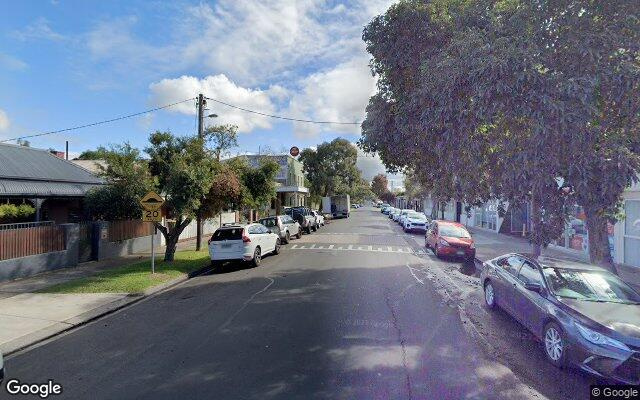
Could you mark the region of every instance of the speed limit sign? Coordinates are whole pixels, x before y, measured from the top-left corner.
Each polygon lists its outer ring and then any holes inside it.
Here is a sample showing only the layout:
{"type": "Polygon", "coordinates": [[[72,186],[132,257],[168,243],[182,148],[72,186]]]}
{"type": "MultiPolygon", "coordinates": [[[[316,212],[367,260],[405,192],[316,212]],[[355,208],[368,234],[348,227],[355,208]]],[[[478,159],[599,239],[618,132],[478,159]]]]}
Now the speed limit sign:
{"type": "Polygon", "coordinates": [[[160,222],[162,221],[162,217],[161,210],[143,210],[143,215],[142,220],[146,222],[160,222]]]}

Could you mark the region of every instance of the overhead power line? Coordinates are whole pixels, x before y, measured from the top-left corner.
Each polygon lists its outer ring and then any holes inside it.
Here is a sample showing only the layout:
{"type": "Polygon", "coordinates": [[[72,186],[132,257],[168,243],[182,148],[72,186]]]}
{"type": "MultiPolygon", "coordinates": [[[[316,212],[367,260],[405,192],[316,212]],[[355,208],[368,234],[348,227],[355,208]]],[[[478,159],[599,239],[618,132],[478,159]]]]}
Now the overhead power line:
{"type": "Polygon", "coordinates": [[[209,97],[204,97],[208,100],[210,100],[220,104],[246,112],[268,117],[273,118],[291,121],[308,123],[321,124],[351,125],[360,125],[362,122],[349,122],[327,121],[317,121],[313,120],[301,119],[269,114],[253,110],[248,109],[231,104],[209,97]]]}
{"type": "Polygon", "coordinates": [[[165,105],[151,109],[136,113],[101,121],[82,125],[58,130],[45,132],[31,135],[27,135],[10,139],[0,140],[0,142],[7,142],[17,140],[44,136],[59,133],[76,130],[89,127],[100,125],[117,121],[130,118],[137,116],[146,114],[178,105],[186,102],[195,100],[195,97],[170,104],[165,105]]]}

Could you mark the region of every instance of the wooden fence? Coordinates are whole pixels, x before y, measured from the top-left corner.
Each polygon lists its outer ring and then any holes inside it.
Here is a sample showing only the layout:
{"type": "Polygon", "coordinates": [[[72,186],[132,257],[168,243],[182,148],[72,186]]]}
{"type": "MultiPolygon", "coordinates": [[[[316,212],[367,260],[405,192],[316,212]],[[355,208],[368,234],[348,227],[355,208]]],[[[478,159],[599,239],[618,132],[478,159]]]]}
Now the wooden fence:
{"type": "Polygon", "coordinates": [[[138,220],[124,220],[122,221],[110,221],[109,226],[108,241],[113,242],[121,241],[138,237],[148,236],[153,234],[153,224],[149,222],[145,222],[138,220]]]}
{"type": "Polygon", "coordinates": [[[51,225],[36,226],[13,229],[0,230],[0,260],[4,260],[52,252],[65,250],[64,235],[62,227],[51,225]]]}

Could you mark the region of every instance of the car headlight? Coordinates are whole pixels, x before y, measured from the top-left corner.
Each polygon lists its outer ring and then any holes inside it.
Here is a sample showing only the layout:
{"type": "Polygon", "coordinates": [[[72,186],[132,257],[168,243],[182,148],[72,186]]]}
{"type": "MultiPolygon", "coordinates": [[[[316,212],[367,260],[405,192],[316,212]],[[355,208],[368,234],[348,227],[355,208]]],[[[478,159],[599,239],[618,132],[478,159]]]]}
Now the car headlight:
{"type": "Polygon", "coordinates": [[[626,351],[630,351],[629,347],[623,343],[600,333],[585,327],[577,323],[575,323],[578,331],[584,339],[594,344],[599,345],[608,345],[626,351]]]}
{"type": "Polygon", "coordinates": [[[470,249],[475,249],[475,243],[473,242],[471,242],[469,246],[470,249]]]}
{"type": "Polygon", "coordinates": [[[445,240],[441,238],[439,242],[441,244],[439,245],[446,246],[448,247],[449,245],[449,243],[445,240]]]}

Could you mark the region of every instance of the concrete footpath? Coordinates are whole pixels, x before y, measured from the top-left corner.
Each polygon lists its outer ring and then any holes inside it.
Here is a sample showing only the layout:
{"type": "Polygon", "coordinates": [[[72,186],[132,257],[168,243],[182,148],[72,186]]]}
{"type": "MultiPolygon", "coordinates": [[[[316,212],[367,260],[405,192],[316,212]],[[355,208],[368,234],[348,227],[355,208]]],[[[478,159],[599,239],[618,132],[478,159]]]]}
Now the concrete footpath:
{"type": "MultiPolygon", "coordinates": [[[[481,261],[491,259],[506,253],[516,252],[527,253],[531,253],[531,244],[525,239],[497,233],[487,230],[470,227],[469,230],[472,234],[476,243],[476,258],[481,261]]],[[[579,261],[584,262],[588,262],[588,255],[562,249],[553,246],[541,250],[543,256],[579,261]]],[[[636,268],[623,265],[617,265],[618,273],[621,279],[628,283],[636,289],[640,291],[640,268],[636,268]]]]}
{"type": "MultiPolygon", "coordinates": [[[[95,293],[79,294],[37,293],[45,288],[80,278],[91,276],[103,271],[145,260],[150,258],[150,252],[96,262],[88,262],[75,267],[46,272],[32,277],[0,283],[0,352],[6,355],[65,331],[102,315],[113,311],[140,300],[144,297],[180,282],[188,278],[181,277],[150,289],[143,294],[115,293],[95,293]]],[[[195,248],[195,240],[178,243],[178,249],[195,248]]],[[[163,254],[164,247],[159,247],[156,254],[163,254]]]]}

